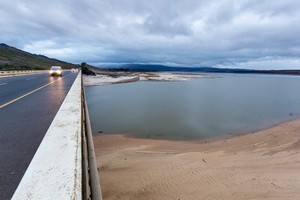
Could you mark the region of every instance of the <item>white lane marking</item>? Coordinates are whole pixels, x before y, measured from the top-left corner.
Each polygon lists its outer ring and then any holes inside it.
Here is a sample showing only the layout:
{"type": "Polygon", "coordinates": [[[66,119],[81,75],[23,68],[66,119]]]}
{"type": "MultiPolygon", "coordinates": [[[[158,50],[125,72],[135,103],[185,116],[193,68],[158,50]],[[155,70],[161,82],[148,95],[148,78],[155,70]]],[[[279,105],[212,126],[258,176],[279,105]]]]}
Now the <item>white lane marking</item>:
{"type": "MultiPolygon", "coordinates": [[[[36,89],[28,93],[21,96],[2,105],[0,105],[0,109],[17,101],[37,91],[44,88],[44,87],[48,87],[47,86],[52,84],[60,80],[62,79],[60,79],[58,79],[56,80],[51,82],[36,89]]],[[[71,75],[73,74],[69,74],[61,78],[63,79],[64,78],[65,78],[70,75],[71,75]]]]}
{"type": "Polygon", "coordinates": [[[32,80],[37,78],[38,77],[34,77],[26,79],[27,80],[32,80]]]}
{"type": "Polygon", "coordinates": [[[8,84],[6,83],[0,83],[0,86],[8,84]]]}

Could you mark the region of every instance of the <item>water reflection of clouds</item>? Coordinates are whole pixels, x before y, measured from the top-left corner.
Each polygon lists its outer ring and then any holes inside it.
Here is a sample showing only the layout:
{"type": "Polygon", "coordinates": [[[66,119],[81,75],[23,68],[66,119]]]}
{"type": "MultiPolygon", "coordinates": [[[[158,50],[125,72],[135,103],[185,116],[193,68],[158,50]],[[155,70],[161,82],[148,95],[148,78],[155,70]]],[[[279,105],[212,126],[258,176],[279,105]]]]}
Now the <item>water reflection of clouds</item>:
{"type": "Polygon", "coordinates": [[[180,82],[140,82],[129,84],[87,88],[88,100],[91,95],[93,99],[90,105],[92,112],[91,117],[94,122],[93,129],[107,130],[107,132],[132,133],[139,135],[148,135],[167,138],[203,137],[208,135],[213,136],[231,133],[238,133],[268,126],[273,123],[277,123],[286,118],[291,118],[290,113],[294,113],[292,117],[300,116],[298,105],[289,102],[295,102],[300,99],[300,95],[295,85],[300,85],[300,79],[289,78],[282,76],[277,77],[271,76],[265,77],[254,75],[248,76],[244,80],[243,75],[229,76],[224,75],[225,78],[219,79],[200,79],[196,81],[180,82]]]}

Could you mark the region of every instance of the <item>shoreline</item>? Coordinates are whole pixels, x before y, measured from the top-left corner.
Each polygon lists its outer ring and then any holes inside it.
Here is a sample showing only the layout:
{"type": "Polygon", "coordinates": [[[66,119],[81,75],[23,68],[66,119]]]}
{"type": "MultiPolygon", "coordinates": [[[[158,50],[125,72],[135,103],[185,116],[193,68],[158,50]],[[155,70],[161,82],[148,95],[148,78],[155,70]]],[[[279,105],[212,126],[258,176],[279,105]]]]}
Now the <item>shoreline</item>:
{"type": "Polygon", "coordinates": [[[112,134],[108,135],[102,134],[94,136],[95,149],[98,165],[100,169],[100,180],[104,199],[221,199],[252,199],[256,198],[291,199],[298,199],[300,195],[299,187],[300,177],[298,170],[300,166],[300,118],[292,121],[281,123],[273,127],[252,133],[237,135],[227,138],[221,138],[208,141],[177,141],[150,139],[141,139],[112,134]]]}
{"type": "MultiPolygon", "coordinates": [[[[256,129],[252,131],[200,139],[184,140],[175,140],[156,138],[141,138],[128,135],[112,134],[94,134],[94,143],[98,166],[103,198],[109,200],[123,199],[127,200],[170,199],[230,199],[234,200],[245,199],[300,199],[299,187],[300,183],[300,175],[298,171],[300,167],[300,119],[295,117],[294,119],[286,120],[262,129],[256,129]]],[[[192,80],[196,76],[188,77],[171,73],[153,74],[141,74],[136,75],[110,77],[106,75],[102,77],[84,77],[85,86],[125,83],[136,81],[179,81],[192,80]]],[[[201,76],[196,78],[213,78],[211,77],[201,76]]]]}
{"type": "Polygon", "coordinates": [[[216,77],[199,74],[190,74],[186,73],[178,74],[180,73],[162,72],[134,72],[136,73],[131,73],[119,75],[98,74],[95,76],[88,76],[84,75],[83,78],[84,85],[85,87],[94,86],[106,85],[115,84],[119,84],[135,82],[140,81],[161,81],[159,82],[166,81],[186,81],[194,79],[205,78],[216,78],[216,77]]]}
{"type": "Polygon", "coordinates": [[[174,142],[178,141],[187,142],[194,142],[201,143],[214,142],[222,140],[231,139],[237,137],[253,134],[277,127],[283,125],[287,123],[291,123],[293,122],[300,121],[300,117],[293,117],[295,118],[287,119],[283,120],[279,122],[273,124],[267,125],[261,128],[258,128],[246,131],[243,131],[235,133],[230,133],[208,137],[198,138],[191,138],[187,137],[177,138],[168,138],[156,136],[149,137],[144,135],[138,136],[140,135],[132,134],[124,133],[124,134],[116,132],[117,133],[103,133],[102,131],[98,133],[93,133],[94,138],[95,137],[103,135],[121,135],[122,137],[136,139],[154,140],[161,141],[167,141],[174,142]]]}

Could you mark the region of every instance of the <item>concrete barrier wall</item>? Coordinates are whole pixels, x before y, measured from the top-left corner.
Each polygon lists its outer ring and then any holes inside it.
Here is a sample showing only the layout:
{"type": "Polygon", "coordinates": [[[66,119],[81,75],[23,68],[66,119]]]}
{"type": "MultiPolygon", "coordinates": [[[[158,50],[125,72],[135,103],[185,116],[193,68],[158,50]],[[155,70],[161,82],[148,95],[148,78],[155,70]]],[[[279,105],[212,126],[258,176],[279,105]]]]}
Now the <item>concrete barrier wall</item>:
{"type": "Polygon", "coordinates": [[[28,168],[12,198],[13,200],[52,199],[68,199],[77,200],[82,199],[82,137],[81,133],[82,129],[81,125],[82,121],[81,92],[81,72],[79,74],[55,117],[28,168]]]}

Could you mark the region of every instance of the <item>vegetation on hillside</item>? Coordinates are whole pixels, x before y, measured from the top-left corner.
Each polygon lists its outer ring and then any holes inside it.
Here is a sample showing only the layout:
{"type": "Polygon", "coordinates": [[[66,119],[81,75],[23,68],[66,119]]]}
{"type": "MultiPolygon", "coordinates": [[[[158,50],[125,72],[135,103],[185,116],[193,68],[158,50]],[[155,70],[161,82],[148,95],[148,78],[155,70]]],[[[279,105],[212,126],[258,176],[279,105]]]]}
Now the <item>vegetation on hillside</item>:
{"type": "Polygon", "coordinates": [[[81,68],[82,74],[89,75],[96,75],[96,73],[89,69],[89,65],[84,62],[81,63],[81,68]]]}
{"type": "Polygon", "coordinates": [[[57,65],[61,66],[64,69],[70,69],[74,67],[78,67],[76,65],[55,59],[46,57],[47,56],[33,54],[29,53],[2,43],[1,45],[0,43],[0,70],[39,70],[48,69],[52,66],[57,65]]]}

